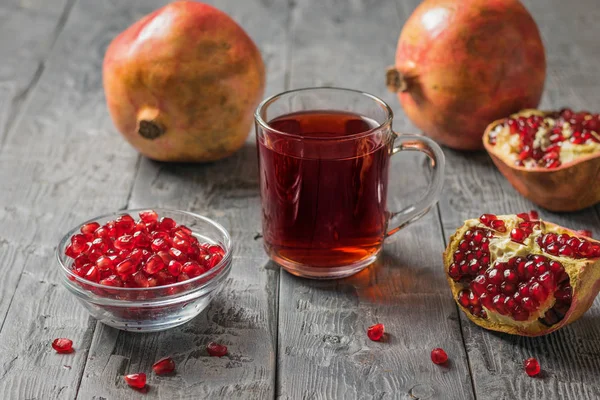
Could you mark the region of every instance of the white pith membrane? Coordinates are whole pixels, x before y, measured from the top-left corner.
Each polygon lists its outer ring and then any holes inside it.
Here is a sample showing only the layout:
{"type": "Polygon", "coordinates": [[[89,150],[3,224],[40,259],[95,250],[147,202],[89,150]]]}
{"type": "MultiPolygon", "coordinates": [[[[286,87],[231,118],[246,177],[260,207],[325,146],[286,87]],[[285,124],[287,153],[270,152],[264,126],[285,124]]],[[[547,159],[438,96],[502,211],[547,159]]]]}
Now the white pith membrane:
{"type": "MultiPolygon", "coordinates": [[[[587,139],[584,143],[576,144],[569,141],[577,130],[568,121],[562,124],[561,134],[564,140],[556,143],[550,141],[551,132],[560,119],[557,113],[549,113],[536,110],[524,110],[517,114],[513,114],[509,118],[515,119],[520,117],[541,116],[543,120],[536,132],[532,147],[546,153],[549,147],[557,144],[559,148],[558,156],[559,165],[565,164],[595,153],[600,153],[600,133],[595,130],[589,130],[589,135],[592,139],[587,139]]],[[[508,123],[504,122],[499,124],[489,132],[489,143],[494,147],[494,153],[508,165],[521,165],[527,168],[540,167],[539,161],[530,157],[522,160],[519,157],[521,153],[523,144],[520,135],[512,133],[508,123]]],[[[592,118],[592,113],[585,117],[587,121],[592,118]]]]}
{"type": "MultiPolygon", "coordinates": [[[[497,216],[498,220],[504,221],[506,232],[499,232],[484,224],[478,219],[472,219],[465,222],[464,226],[460,230],[460,236],[455,237],[453,242],[457,244],[464,238],[467,231],[473,232],[478,229],[492,232],[493,236],[488,238],[489,248],[489,266],[485,271],[481,270],[477,273],[472,273],[464,279],[454,280],[449,268],[449,275],[452,280],[452,284],[461,289],[472,291],[471,283],[477,276],[496,268],[498,263],[507,263],[512,257],[525,257],[532,255],[544,256],[548,262],[555,261],[566,267],[565,258],[549,254],[540,247],[537,239],[548,233],[562,234],[568,232],[553,224],[549,225],[540,220],[532,220],[532,231],[526,239],[519,243],[511,239],[510,233],[513,228],[518,228],[525,220],[513,215],[497,216]]],[[[546,299],[538,305],[535,311],[530,311],[527,319],[518,321],[509,314],[504,316],[493,309],[487,307],[480,303],[480,308],[484,310],[485,314],[472,310],[478,310],[477,306],[473,307],[461,305],[466,311],[476,317],[484,319],[493,323],[507,325],[514,327],[525,327],[539,320],[543,325],[550,326],[557,323],[564,318],[571,305],[571,299],[566,304],[563,300],[558,304],[554,295],[560,288],[570,287],[571,283],[569,278],[560,282],[553,291],[549,291],[546,299]]],[[[568,258],[569,265],[583,265],[590,260],[585,258],[568,258]]],[[[524,282],[533,282],[533,278],[524,279],[520,277],[517,287],[524,282]]],[[[459,300],[461,290],[456,292],[457,302],[461,304],[459,300]]],[[[456,245],[452,251],[451,257],[457,249],[456,245]]],[[[513,294],[505,296],[512,298],[513,294]]]]}

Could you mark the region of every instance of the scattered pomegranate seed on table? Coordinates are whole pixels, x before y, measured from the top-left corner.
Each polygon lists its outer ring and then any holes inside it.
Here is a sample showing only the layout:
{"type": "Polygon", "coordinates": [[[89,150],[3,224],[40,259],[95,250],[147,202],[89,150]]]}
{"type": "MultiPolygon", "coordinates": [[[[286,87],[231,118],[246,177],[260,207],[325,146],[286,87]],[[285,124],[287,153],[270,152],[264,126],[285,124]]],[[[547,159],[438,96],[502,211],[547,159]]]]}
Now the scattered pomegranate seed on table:
{"type": "Polygon", "coordinates": [[[146,385],[146,374],[144,373],[138,373],[134,374],[124,375],[124,379],[129,386],[138,389],[143,389],[146,385]]]}
{"type": "Polygon", "coordinates": [[[214,356],[221,357],[227,354],[228,350],[226,346],[224,345],[218,344],[214,342],[211,342],[207,344],[207,352],[208,352],[210,356],[214,356]]]}
{"type": "Polygon", "coordinates": [[[164,357],[153,364],[152,368],[154,372],[158,375],[162,375],[172,373],[175,369],[175,364],[173,360],[169,357],[164,357]]]}
{"type": "Polygon", "coordinates": [[[367,331],[367,335],[371,341],[380,341],[384,335],[384,325],[380,323],[379,323],[369,327],[367,331]]]}
{"type": "Polygon", "coordinates": [[[525,359],[524,366],[525,372],[531,377],[535,376],[539,374],[541,370],[539,363],[536,358],[530,358],[526,360],[525,359]]]}
{"type": "Polygon", "coordinates": [[[52,342],[52,346],[54,350],[58,353],[71,353],[73,350],[72,346],[73,344],[72,340],[65,338],[57,338],[52,342]]]}
{"type": "Polygon", "coordinates": [[[168,217],[160,218],[153,209],[139,212],[140,219],[136,221],[130,214],[122,214],[114,220],[101,225],[97,222],[85,223],[80,230],[81,234],[76,234],[71,237],[71,243],[65,248],[65,254],[74,260],[72,267],[75,274],[90,281],[107,286],[141,288],[162,286],[194,278],[215,267],[224,258],[225,250],[220,245],[212,243],[200,243],[189,228],[168,217]]]}
{"type": "Polygon", "coordinates": [[[446,363],[448,359],[447,353],[441,348],[434,348],[431,352],[431,359],[433,363],[438,365],[446,363]]]}

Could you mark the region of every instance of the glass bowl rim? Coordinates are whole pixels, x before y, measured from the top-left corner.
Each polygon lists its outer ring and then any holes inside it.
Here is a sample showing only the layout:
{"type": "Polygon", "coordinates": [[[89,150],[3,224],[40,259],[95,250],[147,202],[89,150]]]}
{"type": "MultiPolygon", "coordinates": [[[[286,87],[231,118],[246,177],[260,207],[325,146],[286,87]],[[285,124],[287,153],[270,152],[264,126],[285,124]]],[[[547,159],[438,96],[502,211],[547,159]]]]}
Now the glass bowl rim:
{"type": "MultiPolygon", "coordinates": [[[[160,291],[175,287],[179,287],[193,283],[207,277],[211,278],[193,290],[195,291],[207,286],[217,278],[230,269],[226,267],[231,264],[232,252],[232,242],[228,231],[219,223],[209,218],[196,213],[182,210],[154,207],[147,207],[145,208],[125,209],[100,215],[82,222],[67,232],[61,239],[55,249],[55,256],[58,263],[67,275],[82,283],[97,288],[114,290],[118,292],[128,293],[135,292],[160,291]],[[186,215],[209,224],[216,228],[224,236],[225,253],[221,261],[212,268],[200,275],[191,279],[166,285],[144,288],[136,288],[116,287],[104,285],[88,280],[77,275],[69,268],[64,264],[63,259],[68,257],[62,251],[75,233],[80,231],[81,226],[91,222],[96,222],[100,219],[127,214],[137,213],[149,210],[155,211],[160,215],[161,212],[177,213],[186,215]]],[[[183,293],[190,292],[185,290],[183,293]]]]}

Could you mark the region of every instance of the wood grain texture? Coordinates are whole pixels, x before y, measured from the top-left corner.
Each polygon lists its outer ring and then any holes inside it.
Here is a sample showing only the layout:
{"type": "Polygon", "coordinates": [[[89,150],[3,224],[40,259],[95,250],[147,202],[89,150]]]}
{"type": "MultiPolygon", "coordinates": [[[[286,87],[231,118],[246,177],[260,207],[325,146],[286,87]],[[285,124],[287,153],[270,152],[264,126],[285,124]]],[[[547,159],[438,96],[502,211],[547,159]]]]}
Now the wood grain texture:
{"type": "Polygon", "coordinates": [[[48,2],[38,0],[25,3],[17,0],[5,0],[0,5],[0,48],[2,56],[2,62],[0,66],[0,149],[5,136],[19,116],[23,105],[26,101],[44,69],[44,63],[62,29],[72,6],[73,0],[59,0],[48,2]]]}
{"type": "MultiPolygon", "coordinates": [[[[469,354],[477,399],[600,399],[600,299],[596,299],[591,309],[577,322],[559,331],[541,338],[526,338],[489,332],[477,327],[461,315],[464,336],[469,354]],[[523,360],[534,356],[540,361],[543,372],[539,378],[532,379],[523,372],[523,360]]],[[[594,0],[582,1],[573,6],[558,0],[539,2],[529,0],[524,2],[538,23],[547,50],[548,74],[541,109],[557,109],[567,106],[577,109],[600,110],[600,101],[597,95],[597,80],[600,62],[600,45],[596,39],[600,33],[600,25],[592,23],[600,17],[600,13],[594,0]]],[[[537,208],[533,204],[519,195],[496,169],[486,153],[470,154],[447,150],[448,170],[445,189],[446,195],[440,205],[445,234],[448,238],[465,219],[476,217],[485,212],[502,214],[520,212],[537,208]]],[[[552,213],[540,210],[541,218],[577,229],[591,229],[596,237],[600,236],[598,215],[592,207],[577,213],[552,213]]]]}
{"type": "MultiPolygon", "coordinates": [[[[70,9],[68,1],[56,1],[52,10],[46,3],[32,4],[30,8],[22,8],[17,1],[8,1],[0,4],[0,48],[3,60],[0,66],[0,152],[3,143],[15,120],[20,114],[21,106],[39,79],[39,72],[58,34],[63,29],[64,19],[70,9]]],[[[0,230],[0,272],[5,278],[0,287],[0,321],[3,322],[22,270],[22,264],[16,268],[13,264],[19,256],[19,251],[15,245],[13,227],[3,226],[0,230]]],[[[6,215],[7,210],[12,204],[6,196],[14,189],[3,179],[0,183],[0,209],[4,210],[0,220],[6,215]]]]}
{"type": "MultiPolygon", "coordinates": [[[[139,398],[139,394],[127,388],[122,380],[123,374],[141,371],[150,372],[152,363],[164,356],[172,356],[177,366],[177,374],[172,377],[159,377],[148,373],[148,391],[143,398],[178,399],[268,399],[274,397],[276,363],[278,270],[269,265],[261,241],[254,238],[260,233],[260,206],[255,142],[251,134],[245,147],[230,158],[219,162],[202,165],[156,163],[143,158],[128,207],[162,207],[193,211],[214,219],[229,229],[234,245],[234,258],[232,271],[221,292],[204,312],[187,324],[162,333],[144,334],[121,332],[99,324],[93,340],[78,397],[82,399],[108,399],[139,398]],[[206,343],[216,341],[228,346],[229,354],[223,358],[208,357],[206,343]]],[[[220,0],[210,2],[236,19],[255,41],[260,48],[268,70],[267,94],[274,94],[283,90],[285,74],[288,38],[287,28],[288,8],[286,2],[220,0]]],[[[140,2],[128,6],[134,13],[118,21],[120,30],[133,21],[132,16],[142,7],[156,8],[160,2],[140,2]]]]}
{"type": "MultiPolygon", "coordinates": [[[[281,272],[280,291],[278,374],[278,399],[471,399],[473,395],[456,310],[446,286],[441,264],[442,240],[438,214],[434,211],[415,224],[401,231],[385,247],[385,251],[376,264],[354,276],[340,281],[313,281],[294,277],[286,272],[281,272]],[[379,322],[385,324],[388,335],[385,342],[371,342],[365,332],[369,326],[379,322]],[[448,367],[435,366],[430,360],[430,350],[436,347],[444,347],[452,359],[448,367]]],[[[393,62],[396,42],[401,25],[394,2],[374,1],[329,1],[317,2],[298,1],[291,18],[292,33],[291,88],[330,85],[364,90],[382,97],[398,112],[394,127],[403,132],[414,131],[414,127],[403,118],[396,98],[386,91],[384,82],[385,67],[393,62]]],[[[421,155],[401,154],[392,163],[390,192],[408,195],[409,199],[391,201],[390,210],[415,201],[427,185],[428,169],[421,155]]]]}
{"type": "MultiPolygon", "coordinates": [[[[90,343],[93,325],[87,314],[69,293],[59,285],[59,269],[54,257],[54,249],[62,234],[79,222],[99,214],[124,207],[133,181],[137,156],[114,131],[105,107],[102,92],[100,71],[104,46],[112,35],[110,23],[100,17],[110,4],[103,2],[88,1],[75,6],[55,44],[37,84],[23,104],[23,113],[7,133],[0,157],[0,180],[3,188],[0,192],[0,255],[3,280],[2,307],[10,306],[0,333],[0,393],[4,399],[74,399],[90,343]],[[76,351],[68,355],[57,355],[50,346],[53,338],[66,336],[73,340],[76,351]]],[[[60,18],[60,12],[52,8],[64,3],[56,1],[43,7],[47,17],[60,18]]],[[[35,65],[39,60],[32,58],[23,70],[35,65]]],[[[46,29],[46,41],[52,37],[52,30],[46,29]]],[[[37,2],[21,2],[33,7],[37,2]]],[[[35,16],[36,10],[25,10],[35,16]]],[[[40,27],[49,25],[42,21],[40,27]]],[[[32,27],[22,26],[23,31],[32,27]]]]}

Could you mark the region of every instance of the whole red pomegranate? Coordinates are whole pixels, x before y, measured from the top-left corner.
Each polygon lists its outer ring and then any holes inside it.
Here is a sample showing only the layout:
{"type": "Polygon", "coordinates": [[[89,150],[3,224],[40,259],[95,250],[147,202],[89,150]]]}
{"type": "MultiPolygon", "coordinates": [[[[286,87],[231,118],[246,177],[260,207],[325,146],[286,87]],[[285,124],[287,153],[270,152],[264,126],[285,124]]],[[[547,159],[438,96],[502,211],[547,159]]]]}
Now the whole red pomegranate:
{"type": "Polygon", "coordinates": [[[600,243],[587,236],[590,232],[576,232],[539,219],[536,212],[513,215],[482,214],[480,218],[467,220],[453,235],[444,254],[444,262],[448,280],[454,297],[459,306],[474,323],[487,329],[526,336],[535,336],[547,334],[575,321],[589,309],[600,289],[600,243]]]}
{"type": "Polygon", "coordinates": [[[493,121],[525,108],[534,108],[538,105],[544,86],[546,67],[544,49],[537,26],[529,13],[518,0],[425,0],[417,8],[405,24],[399,38],[396,55],[395,67],[388,69],[387,80],[389,90],[396,92],[408,117],[429,136],[443,144],[456,149],[471,150],[482,148],[481,136],[487,125],[493,121]]]}
{"type": "Polygon", "coordinates": [[[108,48],[104,59],[103,72],[104,87],[109,110],[116,127],[133,146],[149,158],[162,161],[186,161],[201,162],[217,160],[232,154],[242,146],[250,130],[254,109],[262,97],[265,80],[265,69],[259,50],[241,27],[226,14],[211,6],[194,1],[179,1],[170,4],[144,17],[115,38],[108,48]]]}

